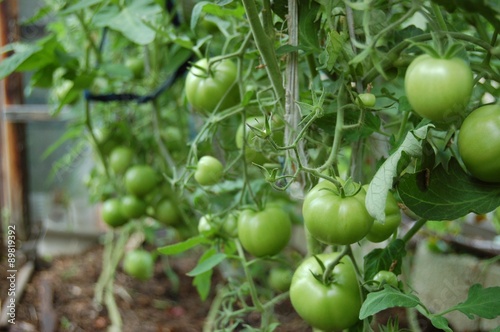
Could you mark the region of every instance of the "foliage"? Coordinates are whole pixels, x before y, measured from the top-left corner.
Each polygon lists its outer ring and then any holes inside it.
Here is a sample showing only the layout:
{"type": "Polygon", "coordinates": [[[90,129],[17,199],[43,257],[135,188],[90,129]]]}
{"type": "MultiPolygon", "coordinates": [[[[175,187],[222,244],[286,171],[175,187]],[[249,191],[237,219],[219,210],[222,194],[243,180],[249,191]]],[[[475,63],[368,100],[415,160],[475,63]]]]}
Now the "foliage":
{"type": "MultiPolygon", "coordinates": [[[[188,274],[204,301],[213,296],[212,309],[206,323],[206,330],[235,330],[242,329],[271,331],[279,325],[273,315],[273,306],[289,297],[287,290],[268,286],[266,271],[273,269],[295,270],[306,257],[317,257],[330,248],[341,253],[333,262],[314,261],[321,267],[314,280],[334,284],[341,257],[350,256],[362,289],[363,305],[353,330],[367,330],[376,312],[396,306],[416,308],[439,329],[450,330],[444,314],[455,309],[470,317],[498,317],[498,287],[471,286],[468,299],[443,313],[433,313],[400,281],[397,287],[374,285],[373,279],[380,270],[402,274],[409,241],[427,221],[454,220],[472,212],[485,214],[499,207],[499,184],[475,180],[463,164],[456,142],[463,118],[484,104],[499,104],[500,84],[499,5],[494,1],[433,1],[261,0],[183,1],[161,0],[49,0],[27,24],[52,16],[44,37],[33,43],[11,43],[0,50],[10,56],[0,64],[0,79],[16,71],[31,71],[30,88],[48,88],[54,116],[66,108],[75,119],[63,140],[84,136],[78,147],[91,146],[95,165],[86,182],[93,203],[114,202],[109,218],[114,228],[107,232],[102,274],[96,286],[96,302],[107,305],[113,328],[120,330],[121,322],[112,291],[114,274],[126,250],[125,245],[132,234],[142,234],[145,241],[136,246],[153,249],[154,255],[197,255],[198,263],[188,274]],[[302,202],[311,189],[317,187],[322,196],[352,197],[358,193],[362,185],[366,185],[366,199],[359,202],[366,220],[385,223],[387,195],[394,195],[405,214],[417,220],[412,228],[401,236],[396,229],[385,245],[366,254],[363,263],[357,262],[349,244],[324,243],[309,234],[298,247],[277,245],[271,256],[254,247],[249,253],[238,239],[237,222],[272,209],[286,215],[296,229],[303,227],[302,202]],[[415,97],[426,98],[425,91],[413,91],[410,99],[405,90],[405,72],[411,62],[424,53],[436,57],[459,58],[474,74],[472,95],[446,124],[423,118],[415,112],[415,97]],[[252,311],[261,315],[260,326],[249,326],[245,319],[252,311]],[[217,268],[226,277],[223,285],[212,285],[212,275],[217,268]],[[137,167],[148,171],[141,177],[133,174],[137,167]],[[204,165],[209,155],[218,163],[204,165]],[[207,170],[216,170],[216,176],[208,176],[207,170]]],[[[318,205],[314,212],[335,223],[318,205]]],[[[276,233],[275,238],[288,238],[288,225],[282,234],[276,233]]],[[[177,278],[166,265],[165,270],[173,281],[177,278]]],[[[452,81],[439,88],[450,89],[452,81]]]]}

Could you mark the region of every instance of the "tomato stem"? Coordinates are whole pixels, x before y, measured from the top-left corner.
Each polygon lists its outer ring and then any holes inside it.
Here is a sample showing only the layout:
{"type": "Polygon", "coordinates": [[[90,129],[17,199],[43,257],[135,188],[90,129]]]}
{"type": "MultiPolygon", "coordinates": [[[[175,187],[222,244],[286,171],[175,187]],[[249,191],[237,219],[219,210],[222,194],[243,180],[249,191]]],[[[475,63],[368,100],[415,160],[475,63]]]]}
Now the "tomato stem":
{"type": "Polygon", "coordinates": [[[406,243],[424,226],[427,221],[427,219],[426,219],[420,218],[422,219],[417,220],[407,233],[403,236],[402,240],[406,243]]]}
{"type": "Polygon", "coordinates": [[[340,261],[344,256],[348,255],[351,250],[349,245],[345,245],[342,250],[336,258],[331,263],[327,265],[325,271],[324,270],[322,281],[323,279],[323,284],[327,285],[331,282],[330,277],[335,267],[340,261]]]}

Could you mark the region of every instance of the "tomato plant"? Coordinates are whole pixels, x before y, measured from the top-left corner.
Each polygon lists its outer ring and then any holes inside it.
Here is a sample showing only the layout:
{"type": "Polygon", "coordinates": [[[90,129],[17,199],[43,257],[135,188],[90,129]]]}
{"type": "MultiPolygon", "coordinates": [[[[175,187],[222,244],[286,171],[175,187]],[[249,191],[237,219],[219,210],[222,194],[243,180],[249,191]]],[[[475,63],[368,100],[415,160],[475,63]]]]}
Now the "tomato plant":
{"type": "Polygon", "coordinates": [[[206,112],[211,112],[215,110],[220,103],[219,109],[225,109],[235,105],[239,102],[239,94],[235,84],[237,76],[237,69],[235,64],[229,60],[224,60],[210,64],[208,60],[204,58],[197,61],[191,68],[186,78],[185,87],[186,98],[191,105],[196,109],[202,110],[206,112]]]}
{"type": "Polygon", "coordinates": [[[442,58],[436,58],[426,54],[418,57],[412,61],[406,72],[405,79],[405,89],[407,98],[414,111],[421,116],[430,120],[440,122],[445,122],[454,121],[465,115],[466,107],[472,94],[473,82],[473,77],[472,72],[468,64],[463,60],[459,58],[446,59],[442,58]]]}
{"type": "Polygon", "coordinates": [[[123,268],[126,273],[131,276],[137,279],[144,281],[149,279],[153,276],[154,272],[154,260],[153,255],[149,252],[145,250],[141,249],[137,249],[129,251],[125,255],[123,261],[123,268]]]}
{"type": "Polygon", "coordinates": [[[238,237],[244,249],[256,257],[270,256],[275,255],[282,251],[287,244],[291,236],[291,222],[287,213],[280,209],[274,206],[270,206],[260,211],[246,210],[242,211],[238,219],[238,237]]]}
{"type": "Polygon", "coordinates": [[[360,241],[367,235],[371,228],[374,220],[368,213],[365,206],[365,191],[362,187],[354,194],[350,196],[340,193],[338,189],[332,182],[326,181],[321,181],[314,187],[309,192],[304,200],[302,211],[305,225],[311,235],[320,241],[329,244],[351,244],[360,241]]]}
{"type": "Polygon", "coordinates": [[[490,182],[500,182],[500,105],[487,105],[478,108],[468,115],[462,124],[458,136],[458,147],[460,155],[468,171],[475,177],[483,181],[490,182]]]}
{"type": "Polygon", "coordinates": [[[127,191],[131,194],[138,196],[143,196],[151,192],[155,187],[158,183],[159,178],[155,170],[151,166],[147,165],[134,165],[127,170],[124,176],[124,181],[127,191]]]}
{"type": "Polygon", "coordinates": [[[352,327],[357,323],[362,301],[361,293],[353,264],[349,257],[344,256],[329,274],[323,279],[324,270],[317,260],[322,261],[324,266],[330,264],[338,257],[339,253],[329,253],[306,258],[294,272],[290,288],[290,299],[294,308],[302,318],[315,328],[326,331],[334,331],[343,330],[352,327]]]}
{"type": "Polygon", "coordinates": [[[201,185],[205,186],[212,185],[218,183],[221,179],[223,175],[224,167],[220,161],[214,157],[210,156],[204,156],[199,159],[197,164],[196,169],[194,176],[195,180],[201,185]]]}

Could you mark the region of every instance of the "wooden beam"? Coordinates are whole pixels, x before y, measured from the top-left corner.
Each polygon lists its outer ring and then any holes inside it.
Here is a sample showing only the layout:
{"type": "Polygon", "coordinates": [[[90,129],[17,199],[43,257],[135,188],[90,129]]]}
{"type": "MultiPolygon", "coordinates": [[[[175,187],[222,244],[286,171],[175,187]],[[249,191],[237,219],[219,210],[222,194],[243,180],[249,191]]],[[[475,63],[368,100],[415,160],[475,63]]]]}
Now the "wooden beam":
{"type": "MultiPolygon", "coordinates": [[[[0,82],[0,161],[1,165],[0,180],[1,187],[0,208],[2,213],[7,213],[10,224],[16,225],[16,235],[19,240],[25,240],[30,236],[29,217],[29,203],[26,132],[26,124],[22,123],[11,122],[6,118],[4,113],[7,105],[23,103],[23,93],[22,76],[18,73],[14,73],[0,82]]],[[[18,0],[5,0],[0,2],[0,47],[19,40],[20,36],[18,22],[18,0]]],[[[4,54],[0,56],[0,61],[9,55],[4,54]]]]}

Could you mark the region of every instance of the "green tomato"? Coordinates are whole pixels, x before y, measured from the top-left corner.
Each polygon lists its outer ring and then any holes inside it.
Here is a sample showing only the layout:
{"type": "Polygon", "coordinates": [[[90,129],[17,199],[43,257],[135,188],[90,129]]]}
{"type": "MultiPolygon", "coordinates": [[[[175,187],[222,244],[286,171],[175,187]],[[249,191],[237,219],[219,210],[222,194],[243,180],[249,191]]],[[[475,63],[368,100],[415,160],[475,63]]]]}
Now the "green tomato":
{"type": "Polygon", "coordinates": [[[362,187],[354,196],[349,196],[343,197],[337,193],[337,189],[334,184],[328,181],[321,181],[314,187],[310,191],[306,196],[304,201],[302,210],[305,226],[312,236],[323,243],[345,245],[357,242],[364,238],[370,230],[374,221],[366,209],[365,204],[366,193],[362,187]]]}
{"type": "Polygon", "coordinates": [[[154,270],[154,259],[151,253],[145,250],[141,249],[136,249],[126,253],[123,262],[123,268],[126,273],[131,276],[139,280],[144,281],[149,279],[153,276],[154,270]]]}
{"type": "Polygon", "coordinates": [[[208,112],[214,111],[221,102],[219,110],[227,109],[239,103],[239,95],[237,87],[235,83],[237,78],[237,69],[235,64],[229,60],[224,60],[214,63],[209,67],[207,59],[201,59],[194,64],[187,75],[185,82],[185,91],[188,102],[196,109],[208,112]]]}
{"type": "Polygon", "coordinates": [[[384,286],[382,285],[387,284],[389,285],[397,288],[398,286],[398,280],[396,275],[392,272],[384,270],[380,270],[374,277],[373,280],[378,283],[379,286],[384,286]]]}
{"type": "Polygon", "coordinates": [[[288,214],[282,210],[274,206],[269,206],[260,211],[245,210],[240,213],[238,220],[238,237],[244,249],[254,256],[259,257],[276,255],[284,249],[288,243],[291,236],[291,222],[288,214]]]}
{"type": "Polygon", "coordinates": [[[109,156],[109,167],[117,174],[122,174],[127,170],[131,163],[133,159],[134,155],[134,151],[130,148],[123,146],[118,146],[112,150],[109,156]]]}
{"type": "Polygon", "coordinates": [[[123,225],[128,222],[128,218],[123,214],[120,200],[116,198],[111,198],[103,202],[101,209],[101,216],[104,222],[108,225],[112,227],[118,227],[123,225]]]}
{"type": "Polygon", "coordinates": [[[156,219],[164,224],[172,226],[177,224],[181,218],[180,212],[176,206],[171,200],[167,198],[162,198],[156,205],[154,215],[156,219]]]}
{"type": "Polygon", "coordinates": [[[224,167],[221,162],[217,159],[211,156],[204,156],[199,159],[196,170],[194,176],[195,180],[202,186],[214,185],[220,181],[223,175],[224,167]]]}
{"type": "Polygon", "coordinates": [[[278,292],[283,292],[288,291],[290,287],[293,274],[292,270],[285,268],[280,267],[276,267],[271,269],[268,278],[268,283],[270,288],[278,292]]]}
{"type": "Polygon", "coordinates": [[[167,127],[161,131],[160,135],[168,149],[171,151],[175,151],[180,150],[181,146],[186,144],[181,130],[177,127],[171,126],[167,127]]]}
{"type": "Polygon", "coordinates": [[[370,93],[362,93],[358,95],[357,98],[356,102],[361,106],[370,107],[374,107],[376,103],[376,97],[374,94],[370,93]]]}
{"type": "Polygon", "coordinates": [[[475,177],[480,180],[487,182],[500,182],[500,105],[486,105],[478,108],[468,115],[462,124],[459,132],[457,141],[459,153],[468,171],[475,177]]]}
{"type": "Polygon", "coordinates": [[[144,74],[144,62],[141,58],[137,57],[133,57],[135,58],[127,58],[125,62],[125,66],[133,73],[134,78],[139,79],[137,78],[141,78],[144,74]]]}
{"type": "MultiPolygon", "coordinates": [[[[343,330],[355,325],[358,321],[358,318],[362,303],[362,297],[353,263],[348,256],[344,256],[334,268],[326,284],[322,282],[323,271],[320,265],[314,257],[310,257],[304,260],[296,270],[293,276],[290,288],[290,299],[293,306],[300,317],[313,327],[320,330],[329,331],[338,331],[343,330]]],[[[339,253],[328,253],[315,256],[327,266],[338,257],[339,253]]]]}
{"type": "Polygon", "coordinates": [[[461,59],[457,58],[447,59],[434,58],[425,54],[414,59],[406,71],[405,80],[405,85],[406,95],[411,106],[416,113],[425,118],[438,122],[451,122],[463,116],[472,93],[473,83],[473,74],[467,63],[461,59]]]}
{"type": "MultiPolygon", "coordinates": [[[[378,243],[388,239],[397,229],[401,223],[402,219],[401,212],[398,204],[392,193],[393,192],[389,192],[387,197],[385,211],[386,218],[383,222],[376,219],[366,237],[369,241],[378,243]]],[[[366,189],[368,187],[367,185],[363,187],[366,189]]]]}
{"type": "Polygon", "coordinates": [[[147,206],[145,202],[141,199],[135,196],[131,195],[126,195],[121,198],[121,207],[123,215],[131,219],[138,218],[144,215],[146,211],[147,206]]]}
{"type": "Polygon", "coordinates": [[[131,194],[135,195],[139,197],[143,197],[149,193],[155,188],[158,183],[159,178],[155,170],[151,166],[147,165],[136,165],[131,167],[126,171],[124,179],[126,190],[131,194]]]}

